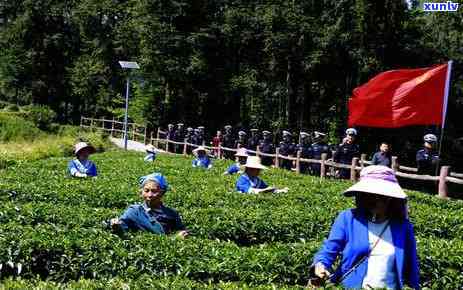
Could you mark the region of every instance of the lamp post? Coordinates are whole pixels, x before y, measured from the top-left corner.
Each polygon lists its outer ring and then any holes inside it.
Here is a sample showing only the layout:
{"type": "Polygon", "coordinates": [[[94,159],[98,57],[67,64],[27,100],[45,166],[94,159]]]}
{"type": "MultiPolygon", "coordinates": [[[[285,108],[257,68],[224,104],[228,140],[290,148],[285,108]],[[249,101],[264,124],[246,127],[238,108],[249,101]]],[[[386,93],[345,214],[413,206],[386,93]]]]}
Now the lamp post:
{"type": "MultiPolygon", "coordinates": [[[[130,72],[127,77],[126,90],[125,110],[124,123],[124,149],[127,150],[128,136],[128,107],[130,88],[130,72]]],[[[118,61],[122,69],[130,70],[131,69],[140,69],[140,67],[137,62],[118,61]]]]}

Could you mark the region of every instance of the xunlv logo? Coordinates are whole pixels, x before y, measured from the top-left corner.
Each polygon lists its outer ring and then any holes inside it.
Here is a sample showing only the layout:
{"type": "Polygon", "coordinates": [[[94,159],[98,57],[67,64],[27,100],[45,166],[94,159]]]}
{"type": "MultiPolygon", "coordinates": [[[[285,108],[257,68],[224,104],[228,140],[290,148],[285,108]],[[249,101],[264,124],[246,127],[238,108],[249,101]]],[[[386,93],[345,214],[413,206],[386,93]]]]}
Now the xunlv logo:
{"type": "Polygon", "coordinates": [[[451,1],[446,1],[448,2],[438,3],[429,3],[427,2],[423,3],[423,11],[430,12],[444,12],[457,11],[459,6],[459,3],[454,3],[451,1]]]}

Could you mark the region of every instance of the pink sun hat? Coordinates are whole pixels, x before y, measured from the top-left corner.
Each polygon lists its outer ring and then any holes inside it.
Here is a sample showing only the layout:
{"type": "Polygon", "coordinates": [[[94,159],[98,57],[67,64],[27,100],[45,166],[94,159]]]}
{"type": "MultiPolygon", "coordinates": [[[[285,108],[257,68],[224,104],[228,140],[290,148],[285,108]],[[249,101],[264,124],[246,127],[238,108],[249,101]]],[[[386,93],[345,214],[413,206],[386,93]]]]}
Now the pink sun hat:
{"type": "Polygon", "coordinates": [[[394,171],[390,168],[385,166],[379,165],[374,165],[363,168],[360,173],[360,181],[355,184],[343,192],[345,196],[354,196],[356,192],[370,193],[394,198],[401,199],[407,199],[407,196],[403,190],[400,186],[395,175],[394,171]]]}

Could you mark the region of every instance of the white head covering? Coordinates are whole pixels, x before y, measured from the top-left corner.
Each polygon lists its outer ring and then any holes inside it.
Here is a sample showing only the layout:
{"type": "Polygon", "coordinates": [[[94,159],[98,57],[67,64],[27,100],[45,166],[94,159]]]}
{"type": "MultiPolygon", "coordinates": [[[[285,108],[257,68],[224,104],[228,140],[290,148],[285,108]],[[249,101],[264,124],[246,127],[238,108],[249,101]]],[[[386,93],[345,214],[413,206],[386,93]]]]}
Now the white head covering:
{"type": "Polygon", "coordinates": [[[345,131],[346,135],[352,135],[357,136],[357,130],[354,128],[349,128],[345,131]]]}
{"type": "Polygon", "coordinates": [[[425,142],[430,143],[435,143],[437,142],[437,138],[436,135],[432,134],[426,134],[423,139],[424,139],[425,142]]]}
{"type": "Polygon", "coordinates": [[[261,164],[261,160],[259,157],[255,156],[249,156],[247,159],[247,163],[243,166],[247,168],[264,169],[267,169],[267,167],[266,167],[261,164]]]}
{"type": "Polygon", "coordinates": [[[145,151],[149,153],[156,153],[156,149],[152,144],[148,144],[145,148],[145,151]]]}
{"type": "Polygon", "coordinates": [[[195,156],[197,156],[199,151],[202,151],[206,153],[204,154],[208,154],[209,153],[209,149],[208,151],[205,147],[202,146],[200,146],[198,147],[192,151],[195,156]]]}
{"type": "Polygon", "coordinates": [[[75,151],[74,149],[75,154],[77,154],[82,150],[88,148],[91,155],[92,154],[96,152],[96,149],[92,146],[88,144],[85,142],[80,142],[75,145],[75,151]]]}
{"type": "Polygon", "coordinates": [[[234,155],[237,157],[248,157],[247,150],[246,148],[239,148],[236,154],[234,155]]]}

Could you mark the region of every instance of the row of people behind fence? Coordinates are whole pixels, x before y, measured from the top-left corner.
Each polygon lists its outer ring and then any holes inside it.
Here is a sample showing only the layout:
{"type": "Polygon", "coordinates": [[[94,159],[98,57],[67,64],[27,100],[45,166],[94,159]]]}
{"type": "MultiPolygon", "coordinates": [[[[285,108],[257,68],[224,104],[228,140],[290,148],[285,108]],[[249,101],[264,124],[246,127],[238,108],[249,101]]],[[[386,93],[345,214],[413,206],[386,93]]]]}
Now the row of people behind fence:
{"type": "MultiPolygon", "coordinates": [[[[356,207],[340,212],[335,220],[328,236],[318,252],[314,255],[312,264],[308,270],[310,286],[317,287],[323,285],[324,281],[329,280],[333,283],[350,289],[375,288],[401,289],[406,285],[419,290],[419,268],[417,250],[413,227],[408,218],[406,202],[407,196],[399,185],[392,169],[382,165],[372,165],[361,170],[359,182],[344,191],[344,196],[354,196],[356,207]],[[336,271],[332,269],[338,257],[342,259],[336,271]]],[[[114,232],[122,234],[128,231],[144,231],[161,235],[174,234],[182,238],[187,238],[190,234],[177,211],[164,205],[163,199],[169,187],[167,180],[161,173],[156,172],[139,178],[141,202],[131,205],[118,217],[104,223],[114,232]]],[[[265,183],[259,176],[260,171],[266,169],[258,156],[248,156],[246,149],[243,148],[233,155],[239,159],[239,163],[227,170],[227,174],[239,172],[243,166],[244,170],[236,182],[236,188],[238,192],[249,194],[274,193],[286,193],[288,188],[278,189],[265,183]]],[[[95,164],[88,160],[88,156],[95,152],[95,148],[82,142],[75,146],[76,159],[70,162],[69,171],[72,176],[83,178],[97,175],[95,164]]],[[[155,161],[155,151],[153,146],[148,146],[145,161],[155,161]]],[[[197,159],[209,153],[203,146],[194,150],[197,159]]],[[[193,161],[193,167],[210,168],[211,164],[197,164],[193,161]]]]}
{"type": "MultiPolygon", "coordinates": [[[[285,129],[282,133],[282,138],[278,145],[274,145],[272,133],[266,130],[262,131],[262,139],[259,135],[259,129],[251,129],[249,138],[246,132],[242,130],[238,131],[237,139],[233,133],[231,125],[227,125],[223,134],[219,130],[210,143],[214,148],[220,146],[231,149],[245,148],[251,151],[258,151],[265,154],[275,154],[277,147],[280,156],[295,157],[300,150],[300,158],[321,160],[322,154],[326,154],[328,159],[332,158],[334,162],[350,165],[354,157],[360,158],[361,152],[356,139],[358,134],[356,129],[350,128],[345,131],[345,136],[341,144],[335,146],[326,143],[326,134],[316,131],[312,134],[305,132],[300,132],[298,145],[293,142],[293,134],[285,129]]],[[[435,175],[439,159],[436,149],[437,137],[432,134],[425,134],[424,139],[424,146],[416,152],[416,164],[419,174],[435,175]]],[[[191,154],[194,148],[206,144],[203,125],[195,129],[190,127],[184,132],[184,124],[178,123],[176,131],[173,124],[169,124],[166,138],[181,143],[186,142],[195,146],[187,145],[187,153],[191,154]]],[[[371,161],[373,165],[383,165],[391,167],[391,150],[389,142],[382,142],[379,147],[379,151],[374,154],[371,161]]],[[[300,168],[301,173],[308,173],[320,176],[320,164],[313,164],[301,163],[300,168]]],[[[181,144],[167,144],[167,150],[171,152],[182,153],[185,147],[181,144]]],[[[278,167],[290,170],[295,163],[291,161],[280,157],[278,167]]],[[[274,165],[274,157],[261,156],[263,165],[268,166],[274,165]]],[[[343,169],[338,170],[339,178],[350,178],[350,169],[343,169]]],[[[234,152],[230,150],[222,150],[222,156],[228,159],[234,159],[234,152]]],[[[212,152],[217,158],[219,154],[217,149],[212,152]]]]}

